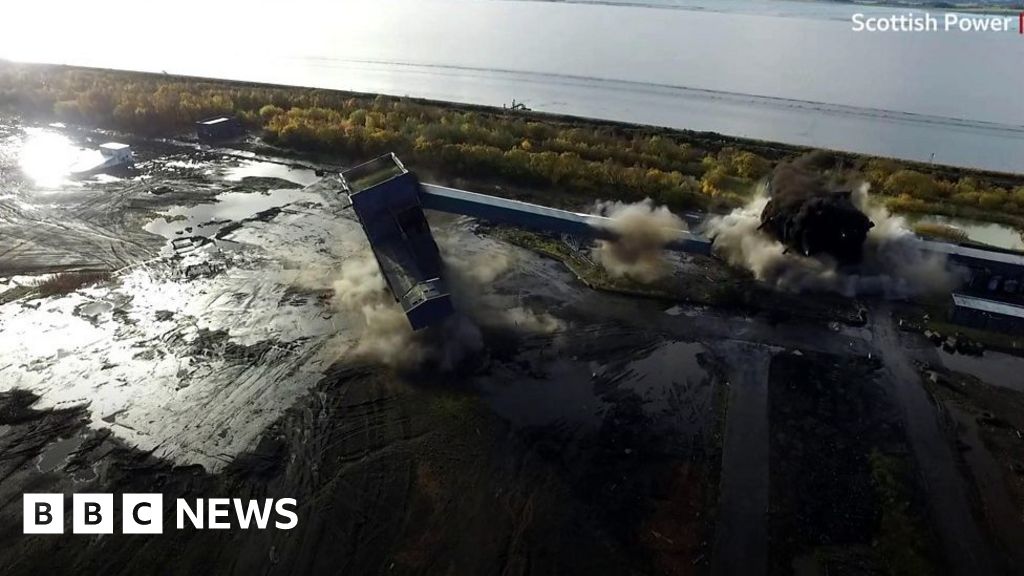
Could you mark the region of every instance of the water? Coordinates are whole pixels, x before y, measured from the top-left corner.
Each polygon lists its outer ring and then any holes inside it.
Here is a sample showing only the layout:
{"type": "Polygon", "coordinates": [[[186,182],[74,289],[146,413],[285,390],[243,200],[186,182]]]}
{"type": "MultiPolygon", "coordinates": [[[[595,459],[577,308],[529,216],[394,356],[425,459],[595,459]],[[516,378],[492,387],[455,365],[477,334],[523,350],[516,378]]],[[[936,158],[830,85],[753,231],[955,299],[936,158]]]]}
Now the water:
{"type": "Polygon", "coordinates": [[[698,356],[712,354],[702,343],[669,342],[653,348],[625,354],[618,350],[607,362],[578,359],[558,359],[547,364],[539,363],[528,377],[507,378],[509,367],[499,367],[491,376],[481,379],[482,388],[496,412],[516,425],[526,427],[559,424],[594,427],[601,423],[609,407],[626,395],[635,394],[647,415],[653,418],[666,417],[677,431],[691,435],[701,432],[713,411],[713,383],[708,371],[699,363],[698,356]]]}
{"type": "Polygon", "coordinates": [[[849,19],[854,12],[882,15],[907,12],[901,9],[778,0],[624,0],[617,2],[518,2],[491,0],[393,0],[388,2],[301,0],[288,4],[288,13],[318,15],[291,26],[269,11],[186,1],[162,15],[158,30],[127,0],[114,0],[100,10],[83,3],[72,4],[58,21],[51,20],[49,8],[34,2],[8,7],[20,25],[0,39],[0,57],[316,86],[496,105],[518,100],[537,110],[701,130],[793,143],[1017,172],[1024,154],[1024,109],[1017,101],[1024,79],[1014,72],[1024,56],[1024,41],[1015,33],[854,33],[849,19]],[[183,40],[202,29],[216,30],[197,42],[183,40]]]}
{"type": "Polygon", "coordinates": [[[55,442],[40,454],[37,464],[37,468],[42,472],[50,472],[63,465],[75,450],[76,451],[82,444],[87,437],[79,435],[59,440],[55,442]]]}
{"type": "Polygon", "coordinates": [[[250,160],[246,160],[235,166],[228,168],[225,175],[225,181],[240,181],[247,177],[279,178],[303,186],[311,185],[320,179],[312,169],[295,167],[276,163],[250,160]]]}
{"type": "Polygon", "coordinates": [[[176,206],[169,209],[159,217],[146,224],[144,230],[171,239],[186,232],[198,236],[211,236],[223,227],[224,223],[244,220],[256,217],[259,213],[274,208],[281,208],[296,203],[322,203],[322,199],[318,194],[295,189],[275,189],[265,193],[253,192],[226,192],[218,195],[213,203],[206,203],[189,206],[176,206]]]}
{"type": "MultiPolygon", "coordinates": [[[[121,179],[108,174],[92,173],[95,168],[103,163],[105,159],[98,149],[88,149],[80,147],[64,134],[57,130],[34,127],[25,128],[25,136],[18,151],[18,166],[25,177],[35,185],[37,191],[57,191],[76,186],[72,179],[90,178],[97,181],[110,183],[121,179]]],[[[62,129],[63,125],[55,125],[50,128],[62,129]]]]}
{"type": "Polygon", "coordinates": [[[1011,250],[1024,251],[1024,238],[1020,230],[1007,225],[935,215],[929,215],[909,219],[914,223],[936,223],[951,226],[961,230],[966,233],[969,240],[988,245],[1011,250]]]}
{"type": "Polygon", "coordinates": [[[53,189],[65,183],[72,168],[83,151],[72,143],[69,138],[58,132],[36,128],[28,128],[26,132],[26,137],[19,152],[19,166],[24,174],[39,187],[45,189],[53,189]]]}
{"type": "Polygon", "coordinates": [[[1019,357],[992,351],[986,351],[982,357],[967,356],[960,354],[951,354],[943,352],[940,357],[944,366],[950,370],[975,376],[987,384],[999,387],[1012,389],[1024,393],[1024,379],[1020,379],[1021,362],[1019,357]]]}
{"type": "Polygon", "coordinates": [[[700,354],[710,354],[702,343],[672,342],[656,349],[647,356],[638,358],[627,366],[625,372],[633,376],[622,384],[643,399],[645,410],[657,414],[678,412],[677,423],[685,429],[693,428],[693,433],[706,422],[707,415],[713,411],[712,400],[713,389],[708,374],[697,358],[700,354]]]}

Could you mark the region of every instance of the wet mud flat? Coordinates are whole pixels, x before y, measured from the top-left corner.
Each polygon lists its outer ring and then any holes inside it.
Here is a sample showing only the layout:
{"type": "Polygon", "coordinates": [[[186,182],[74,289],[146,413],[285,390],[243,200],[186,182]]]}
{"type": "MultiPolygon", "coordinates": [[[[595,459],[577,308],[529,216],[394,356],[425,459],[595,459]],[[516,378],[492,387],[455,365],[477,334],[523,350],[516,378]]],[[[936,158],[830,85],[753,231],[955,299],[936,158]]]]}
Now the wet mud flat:
{"type": "MultiPolygon", "coordinates": [[[[500,392],[476,390],[479,381],[528,364],[537,379],[560,369],[545,340],[506,351],[501,333],[489,338],[491,354],[455,375],[398,374],[372,366],[333,366],[316,386],[262,433],[258,442],[214,474],[199,466],[172,462],[127,445],[109,431],[91,429],[85,406],[37,410],[33,394],[16,390],[0,396],[0,493],[7,504],[0,509],[0,566],[6,574],[35,574],[41,570],[116,573],[347,573],[701,573],[710,532],[717,477],[716,372],[711,364],[703,377],[639,386],[634,358],[657,362],[660,345],[652,336],[620,331],[564,351],[587,369],[594,365],[600,371],[587,424],[577,427],[563,417],[529,423],[502,418],[500,392]],[[266,498],[295,497],[299,502],[300,527],[290,531],[221,531],[169,530],[175,521],[172,510],[165,514],[162,537],[21,536],[20,493],[27,492],[162,492],[167,503],[175,498],[217,497],[266,498]],[[697,418],[684,400],[686,387],[711,410],[697,418]],[[69,447],[62,444],[68,438],[82,439],[69,447]]],[[[699,351],[699,363],[713,363],[715,359],[699,351]]]]}
{"type": "MultiPolygon", "coordinates": [[[[173,207],[192,206],[214,202],[218,195],[234,191],[263,193],[282,188],[299,188],[302,184],[279,177],[251,176],[245,172],[246,162],[216,152],[158,142],[139,142],[133,149],[136,158],[135,169],[78,181],[59,174],[60,159],[89,148],[106,139],[103,134],[66,131],[53,128],[24,126],[0,122],[0,182],[3,198],[0,211],[4,232],[0,237],[0,269],[4,276],[27,275],[74,270],[115,270],[158,256],[166,240],[144,228],[158,215],[173,207]],[[40,157],[40,182],[33,181],[19,162],[27,152],[40,157]],[[37,152],[25,151],[34,147],[40,148],[37,152]],[[47,175],[49,169],[53,169],[56,176],[47,175]]],[[[166,217],[182,221],[181,213],[170,213],[166,217]]],[[[279,176],[289,176],[282,166],[279,176]]]]}
{"type": "MultiPolygon", "coordinates": [[[[332,272],[364,250],[357,221],[331,207],[330,184],[316,184],[314,171],[165,143],[138,143],[136,171],[111,178],[33,183],[17,168],[18,153],[31,133],[12,127],[7,133],[0,261],[14,295],[0,309],[3,389],[0,399],[0,570],[4,573],[302,573],[707,573],[714,523],[723,407],[722,360],[713,348],[632,322],[594,317],[586,288],[556,263],[484,237],[461,220],[438,219],[437,234],[452,260],[506,257],[515,273],[491,278],[468,314],[482,340],[457,367],[407,370],[345,354],[361,337],[351,315],[332,306],[333,287],[310,276],[332,272]],[[301,524],[294,530],[174,531],[173,508],[166,503],[163,536],[26,536],[21,533],[21,494],[29,492],[104,492],[161,492],[168,504],[176,498],[296,498],[301,524]],[[62,293],[42,294],[32,278],[89,270],[104,270],[108,276],[62,293]],[[135,250],[121,249],[129,237],[135,250]]],[[[69,136],[60,146],[88,145],[69,136]]]]}
{"type": "Polygon", "coordinates": [[[700,343],[673,341],[659,333],[603,324],[594,326],[579,323],[579,338],[565,345],[552,360],[538,364],[533,352],[512,359],[495,358],[492,369],[480,378],[484,397],[495,412],[507,420],[537,460],[558,473],[599,525],[605,525],[629,562],[614,570],[669,574],[705,573],[709,568],[719,481],[726,388],[723,359],[700,343]],[[509,379],[510,361],[517,364],[525,360],[534,367],[525,375],[509,379]],[[555,386],[572,389],[571,396],[550,397],[555,386]]]}
{"type": "Polygon", "coordinates": [[[928,520],[929,514],[914,460],[904,433],[899,406],[881,381],[879,359],[853,358],[817,353],[782,353],[772,359],[769,378],[771,486],[769,573],[885,574],[933,574],[942,566],[941,554],[928,520]]]}
{"type": "Polygon", "coordinates": [[[952,370],[938,364],[921,365],[923,381],[940,410],[945,432],[966,478],[970,480],[974,507],[984,526],[1008,563],[1017,567],[1024,561],[1024,534],[1021,530],[1021,511],[1024,507],[1024,393],[1008,385],[996,385],[976,376],[952,370]]]}

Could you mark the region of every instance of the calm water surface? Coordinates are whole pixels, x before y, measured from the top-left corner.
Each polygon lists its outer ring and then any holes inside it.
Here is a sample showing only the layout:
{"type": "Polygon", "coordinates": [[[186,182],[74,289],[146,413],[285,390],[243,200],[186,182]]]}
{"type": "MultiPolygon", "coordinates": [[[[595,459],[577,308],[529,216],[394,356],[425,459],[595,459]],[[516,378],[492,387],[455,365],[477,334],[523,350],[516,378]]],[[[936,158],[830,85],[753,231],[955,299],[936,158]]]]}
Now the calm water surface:
{"type": "Polygon", "coordinates": [[[1016,172],[1024,170],[1024,107],[1020,103],[1024,39],[1016,33],[854,33],[849,18],[855,12],[883,15],[907,10],[779,0],[626,0],[606,3],[481,0],[296,1],[270,8],[255,4],[180,2],[163,16],[159,27],[131,2],[112,0],[101,11],[89,3],[68,3],[58,23],[47,6],[20,5],[12,9],[19,26],[0,40],[1,57],[326,87],[494,105],[520,101],[537,110],[718,132],[726,134],[1016,172]]]}

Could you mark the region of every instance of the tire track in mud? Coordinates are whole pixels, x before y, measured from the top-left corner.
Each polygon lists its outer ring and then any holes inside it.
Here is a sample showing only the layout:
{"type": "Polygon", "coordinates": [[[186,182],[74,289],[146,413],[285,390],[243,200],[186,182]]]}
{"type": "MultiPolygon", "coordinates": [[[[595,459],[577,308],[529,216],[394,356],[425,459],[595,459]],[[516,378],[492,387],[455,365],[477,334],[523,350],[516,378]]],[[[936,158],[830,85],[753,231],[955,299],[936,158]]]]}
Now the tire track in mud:
{"type": "Polygon", "coordinates": [[[90,221],[91,216],[79,217],[73,206],[60,210],[48,210],[38,215],[12,210],[0,220],[3,230],[0,240],[0,269],[7,273],[31,273],[35,270],[48,271],[71,268],[102,267],[113,270],[153,257],[163,240],[124,229],[113,229],[90,221]]]}
{"type": "MultiPolygon", "coordinates": [[[[11,177],[3,179],[3,190],[12,200],[0,202],[0,275],[29,275],[79,269],[98,269],[115,270],[155,257],[167,240],[143,230],[142,226],[157,212],[169,206],[208,201],[219,192],[241,186],[236,182],[209,182],[205,173],[188,174],[157,161],[149,159],[138,161],[149,177],[141,181],[132,176],[113,180],[95,179],[64,183],[56,189],[39,189],[24,179],[16,155],[0,150],[0,172],[11,177]],[[162,187],[174,194],[157,193],[162,187]]],[[[177,157],[174,153],[167,155],[143,146],[140,154],[164,159],[177,157]]]]}

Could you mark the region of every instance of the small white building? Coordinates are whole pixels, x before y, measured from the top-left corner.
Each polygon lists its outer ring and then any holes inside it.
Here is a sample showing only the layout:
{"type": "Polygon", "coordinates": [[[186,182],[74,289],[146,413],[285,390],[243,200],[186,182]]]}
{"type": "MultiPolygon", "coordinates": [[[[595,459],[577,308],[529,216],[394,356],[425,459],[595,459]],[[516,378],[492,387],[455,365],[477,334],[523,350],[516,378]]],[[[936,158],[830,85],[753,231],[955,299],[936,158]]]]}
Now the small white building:
{"type": "Polygon", "coordinates": [[[115,165],[117,164],[130,163],[132,160],[132,155],[130,147],[128,144],[112,142],[108,142],[100,145],[100,152],[104,158],[108,160],[115,165]]]}
{"type": "Polygon", "coordinates": [[[131,166],[134,159],[129,145],[115,142],[109,142],[100,145],[98,155],[95,150],[85,154],[71,167],[71,176],[83,177],[91,175],[115,168],[131,166]]]}

